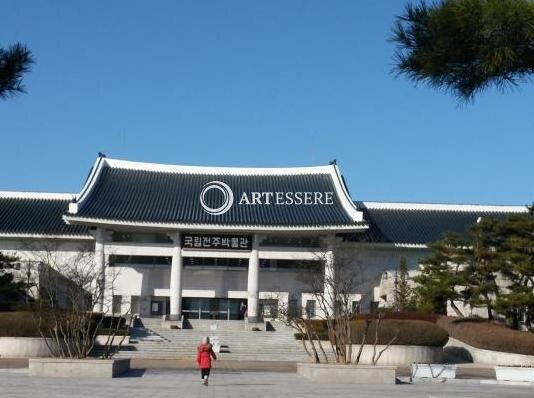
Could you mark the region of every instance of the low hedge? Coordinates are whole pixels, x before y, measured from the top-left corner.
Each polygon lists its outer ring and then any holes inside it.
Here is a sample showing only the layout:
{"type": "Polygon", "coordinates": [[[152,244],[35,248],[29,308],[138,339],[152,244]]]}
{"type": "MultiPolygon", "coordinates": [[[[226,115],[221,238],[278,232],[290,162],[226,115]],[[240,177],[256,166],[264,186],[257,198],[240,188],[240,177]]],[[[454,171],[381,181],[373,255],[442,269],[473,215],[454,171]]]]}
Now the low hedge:
{"type": "MultiPolygon", "coordinates": [[[[386,308],[381,314],[382,319],[412,320],[426,321],[429,322],[436,323],[440,315],[431,313],[419,312],[399,312],[390,310],[389,312],[386,308]]],[[[356,316],[356,319],[364,319],[375,316],[370,314],[360,314],[356,316]]]]}
{"type": "MultiPolygon", "coordinates": [[[[31,312],[25,311],[14,311],[12,312],[0,312],[0,337],[41,337],[32,318],[31,312]]],[[[119,331],[115,334],[118,336],[128,335],[128,330],[124,318],[117,318],[105,317],[99,335],[105,335],[115,328],[118,322],[120,322],[120,326],[119,331]]]]}
{"type": "Polygon", "coordinates": [[[115,333],[116,338],[117,337],[126,336],[130,335],[127,329],[121,329],[117,330],[113,329],[100,329],[99,334],[100,335],[109,335],[115,333]]]}
{"type": "MultiPolygon", "coordinates": [[[[449,337],[447,332],[439,326],[431,322],[418,320],[388,319],[382,319],[378,331],[378,337],[377,344],[388,344],[396,334],[396,337],[392,344],[397,345],[432,346],[441,347],[447,343],[449,337]]],[[[366,322],[362,319],[357,319],[352,322],[352,340],[353,344],[359,344],[362,340],[366,322]]],[[[328,340],[328,332],[326,322],[321,320],[311,320],[312,325],[321,339],[328,340]]],[[[367,333],[366,344],[374,344],[376,331],[377,321],[372,321],[367,333]]],[[[298,340],[303,336],[298,333],[294,335],[298,340]]]]}
{"type": "Polygon", "coordinates": [[[503,324],[478,318],[459,318],[442,316],[438,319],[437,324],[446,330],[451,337],[477,348],[496,351],[521,354],[530,355],[534,355],[534,333],[514,330],[503,324]]]}
{"type": "Polygon", "coordinates": [[[11,312],[0,312],[0,337],[41,337],[36,327],[32,318],[31,313],[22,311],[15,311],[11,312]]]}

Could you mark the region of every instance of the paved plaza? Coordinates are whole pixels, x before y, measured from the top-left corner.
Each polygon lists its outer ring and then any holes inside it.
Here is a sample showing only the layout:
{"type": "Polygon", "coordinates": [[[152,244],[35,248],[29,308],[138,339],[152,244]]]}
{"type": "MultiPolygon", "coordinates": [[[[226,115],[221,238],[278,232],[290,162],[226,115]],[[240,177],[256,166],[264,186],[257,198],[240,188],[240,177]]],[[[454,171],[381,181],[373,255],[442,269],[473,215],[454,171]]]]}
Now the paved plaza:
{"type": "Polygon", "coordinates": [[[57,398],[88,397],[93,398],[122,396],[139,398],[146,397],[154,398],[177,397],[273,397],[293,398],[298,397],[393,397],[397,398],[432,397],[440,398],[485,397],[534,397],[534,387],[527,387],[457,383],[447,383],[403,384],[390,386],[339,385],[314,384],[294,373],[260,372],[245,372],[222,370],[214,371],[209,388],[201,385],[196,371],[176,369],[156,370],[134,370],[126,377],[115,379],[73,379],[37,378],[28,376],[25,369],[0,369],[0,398],[29,397],[52,397],[57,398]]]}

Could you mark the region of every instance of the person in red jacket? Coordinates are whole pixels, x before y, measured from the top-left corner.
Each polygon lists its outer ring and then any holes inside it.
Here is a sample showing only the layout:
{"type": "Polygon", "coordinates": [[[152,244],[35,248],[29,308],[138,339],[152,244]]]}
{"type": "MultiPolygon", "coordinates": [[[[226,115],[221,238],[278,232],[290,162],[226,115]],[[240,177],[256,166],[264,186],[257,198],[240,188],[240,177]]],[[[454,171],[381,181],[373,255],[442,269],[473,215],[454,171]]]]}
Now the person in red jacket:
{"type": "Polygon", "coordinates": [[[197,362],[199,367],[201,371],[202,384],[206,386],[208,385],[208,381],[212,364],[212,357],[215,361],[217,358],[210,342],[209,337],[203,337],[201,344],[197,348],[197,362]]]}

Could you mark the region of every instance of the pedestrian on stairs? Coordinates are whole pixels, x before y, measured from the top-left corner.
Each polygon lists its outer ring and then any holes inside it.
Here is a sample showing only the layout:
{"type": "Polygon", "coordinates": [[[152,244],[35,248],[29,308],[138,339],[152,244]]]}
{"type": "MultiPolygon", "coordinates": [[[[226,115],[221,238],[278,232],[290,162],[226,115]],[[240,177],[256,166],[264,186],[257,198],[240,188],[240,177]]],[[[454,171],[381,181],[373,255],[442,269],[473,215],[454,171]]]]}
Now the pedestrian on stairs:
{"type": "Polygon", "coordinates": [[[209,337],[203,337],[201,343],[197,348],[197,362],[201,372],[201,376],[202,384],[206,386],[208,385],[208,381],[212,364],[212,357],[215,361],[217,358],[210,342],[209,337]]]}
{"type": "Polygon", "coordinates": [[[241,300],[240,307],[240,319],[243,320],[245,319],[247,311],[247,305],[242,301],[241,300]]]}

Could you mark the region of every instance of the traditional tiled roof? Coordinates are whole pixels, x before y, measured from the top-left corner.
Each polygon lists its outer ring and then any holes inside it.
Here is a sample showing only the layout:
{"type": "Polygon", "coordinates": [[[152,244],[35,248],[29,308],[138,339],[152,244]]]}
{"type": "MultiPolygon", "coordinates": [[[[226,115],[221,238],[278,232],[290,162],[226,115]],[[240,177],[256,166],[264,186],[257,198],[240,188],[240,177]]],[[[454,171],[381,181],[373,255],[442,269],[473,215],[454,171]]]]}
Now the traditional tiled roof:
{"type": "Polygon", "coordinates": [[[89,232],[86,226],[67,225],[62,218],[68,207],[69,202],[73,199],[73,195],[67,194],[34,193],[20,192],[0,192],[0,236],[23,236],[45,236],[84,237],[89,236],[89,232]]]}
{"type": "Polygon", "coordinates": [[[388,243],[411,246],[421,246],[440,239],[447,232],[463,233],[481,217],[503,218],[515,213],[526,213],[528,210],[526,206],[494,206],[472,205],[435,204],[399,203],[367,202],[355,202],[357,206],[363,213],[365,219],[369,225],[369,229],[360,234],[355,235],[356,239],[360,241],[376,243],[388,243]]]}
{"type": "MultiPolygon", "coordinates": [[[[13,192],[0,192],[0,236],[41,236],[90,237],[87,225],[106,224],[160,226],[187,229],[208,229],[212,228],[245,230],[254,228],[296,230],[361,230],[351,235],[355,241],[421,247],[442,237],[445,232],[463,232],[481,217],[500,218],[529,211],[526,206],[491,206],[368,202],[352,202],[336,165],[302,168],[268,169],[215,168],[162,165],[121,161],[99,157],[80,195],[13,192]],[[265,205],[237,205],[240,192],[332,192],[332,205],[269,206],[265,205]],[[210,214],[201,206],[199,196],[208,182],[218,182],[230,187],[234,195],[234,202],[227,212],[219,215],[210,214]]],[[[216,208],[226,197],[218,186],[203,196],[208,208],[216,208]]]]}
{"type": "Polygon", "coordinates": [[[223,168],[163,165],[98,158],[85,186],[76,202],[71,207],[65,218],[70,223],[96,223],[141,225],[198,229],[226,228],[263,229],[357,230],[365,227],[362,216],[350,198],[336,165],[312,167],[268,169],[256,168],[223,168]],[[276,193],[282,193],[281,200],[286,202],[288,193],[312,193],[311,200],[315,201],[314,192],[324,193],[320,201],[332,203],[318,203],[295,205],[277,204],[276,193]],[[262,197],[263,204],[247,204],[255,193],[273,192],[269,199],[262,197]],[[242,201],[242,193],[247,193],[247,200],[242,201]],[[217,187],[205,190],[213,184],[217,187]],[[326,197],[328,191],[331,199],[326,197]],[[227,210],[224,205],[229,203],[227,210]]]}

